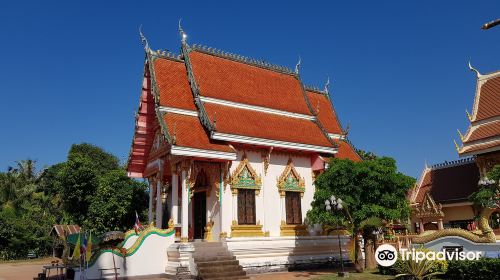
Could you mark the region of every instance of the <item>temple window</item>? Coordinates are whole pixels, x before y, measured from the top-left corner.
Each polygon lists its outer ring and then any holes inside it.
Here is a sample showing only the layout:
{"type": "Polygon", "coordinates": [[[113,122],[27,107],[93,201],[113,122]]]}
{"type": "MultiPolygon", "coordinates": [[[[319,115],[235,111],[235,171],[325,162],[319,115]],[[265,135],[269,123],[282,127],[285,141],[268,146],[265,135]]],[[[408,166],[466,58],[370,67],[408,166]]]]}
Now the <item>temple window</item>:
{"type": "Polygon", "coordinates": [[[255,190],[251,189],[238,189],[238,225],[256,225],[255,204],[255,190]]]}
{"type": "Polygon", "coordinates": [[[302,224],[301,199],[305,190],[305,185],[304,180],[299,174],[294,167],[293,161],[290,158],[285,169],[281,175],[278,179],[278,191],[280,192],[280,196],[284,199],[284,210],[282,207],[282,215],[284,215],[282,223],[290,225],[297,225],[302,224]]]}
{"type": "Polygon", "coordinates": [[[302,224],[301,202],[301,200],[300,193],[296,192],[292,192],[288,191],[285,196],[286,212],[286,224],[302,224]]]}

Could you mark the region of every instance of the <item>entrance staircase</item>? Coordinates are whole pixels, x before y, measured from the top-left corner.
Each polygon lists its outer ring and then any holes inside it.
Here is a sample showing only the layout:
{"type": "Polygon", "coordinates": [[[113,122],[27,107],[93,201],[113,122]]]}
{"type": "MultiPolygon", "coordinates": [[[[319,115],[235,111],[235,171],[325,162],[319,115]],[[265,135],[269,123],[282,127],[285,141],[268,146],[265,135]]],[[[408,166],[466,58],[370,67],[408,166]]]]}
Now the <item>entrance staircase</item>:
{"type": "Polygon", "coordinates": [[[196,263],[198,271],[198,275],[201,279],[210,280],[224,280],[249,279],[236,257],[232,255],[224,244],[220,242],[194,242],[195,251],[193,255],[194,261],[196,263]]]}

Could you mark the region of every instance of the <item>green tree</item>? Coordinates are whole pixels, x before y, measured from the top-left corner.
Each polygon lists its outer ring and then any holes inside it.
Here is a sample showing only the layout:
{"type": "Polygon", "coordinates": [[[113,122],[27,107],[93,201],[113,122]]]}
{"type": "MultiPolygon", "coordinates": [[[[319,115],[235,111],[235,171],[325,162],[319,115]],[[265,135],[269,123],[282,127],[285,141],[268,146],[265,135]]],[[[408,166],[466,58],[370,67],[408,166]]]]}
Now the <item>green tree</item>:
{"type": "Polygon", "coordinates": [[[90,159],[84,156],[73,156],[65,164],[58,174],[58,178],[62,187],[61,190],[61,195],[63,199],[63,208],[70,216],[73,222],[82,225],[86,218],[89,210],[90,202],[95,195],[98,185],[98,177],[94,168],[93,164],[90,159]]]}
{"type": "Polygon", "coordinates": [[[117,157],[105,151],[101,148],[97,146],[87,143],[83,143],[79,144],[73,144],[70,149],[68,153],[68,160],[70,161],[75,158],[82,157],[88,159],[97,175],[101,175],[106,173],[112,170],[120,169],[119,160],[117,157]]]}
{"type": "Polygon", "coordinates": [[[133,225],[135,221],[135,212],[142,213],[147,203],[146,201],[145,188],[144,184],[127,177],[124,170],[117,169],[109,172],[99,178],[99,184],[95,196],[91,199],[88,217],[85,224],[87,228],[92,228],[99,232],[104,232],[110,230],[123,230],[130,229],[133,225]]]}
{"type": "MultiPolygon", "coordinates": [[[[355,239],[365,226],[373,226],[370,220],[382,219],[388,221],[399,219],[404,220],[409,217],[410,209],[406,197],[406,191],[415,183],[414,179],[397,171],[395,160],[387,157],[376,158],[358,163],[345,159],[332,159],[328,169],[315,180],[316,190],[312,204],[312,209],[306,214],[309,222],[326,225],[334,225],[341,223],[350,228],[355,239]],[[340,198],[344,201],[344,207],[349,214],[337,212],[332,214],[325,210],[325,200],[333,195],[340,198]]],[[[356,242],[355,261],[358,262],[358,242],[356,242]]]]}

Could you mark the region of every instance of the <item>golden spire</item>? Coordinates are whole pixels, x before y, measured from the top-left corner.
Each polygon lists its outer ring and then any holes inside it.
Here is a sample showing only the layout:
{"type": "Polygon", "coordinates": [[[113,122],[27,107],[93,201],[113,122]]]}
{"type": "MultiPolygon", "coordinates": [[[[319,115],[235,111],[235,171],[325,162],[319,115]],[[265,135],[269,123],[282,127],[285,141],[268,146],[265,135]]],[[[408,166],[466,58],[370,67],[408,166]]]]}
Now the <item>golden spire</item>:
{"type": "Polygon", "coordinates": [[[464,141],[464,137],[458,128],[457,131],[462,142],[464,141]]]}
{"type": "Polygon", "coordinates": [[[466,111],[467,116],[470,122],[471,120],[472,122],[472,117],[466,108],[465,112],[466,111]]]}
{"type": "Polygon", "coordinates": [[[453,141],[455,145],[455,149],[456,147],[457,152],[460,152],[460,148],[456,141],[454,139],[453,141]]]}

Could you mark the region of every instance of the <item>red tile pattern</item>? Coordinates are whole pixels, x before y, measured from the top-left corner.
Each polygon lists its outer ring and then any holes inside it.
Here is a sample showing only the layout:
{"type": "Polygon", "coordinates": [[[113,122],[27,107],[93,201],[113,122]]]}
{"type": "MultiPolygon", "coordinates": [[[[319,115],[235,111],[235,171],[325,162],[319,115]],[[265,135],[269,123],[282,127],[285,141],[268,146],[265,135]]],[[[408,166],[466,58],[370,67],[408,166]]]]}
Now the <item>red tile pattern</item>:
{"type": "Polygon", "coordinates": [[[311,115],[302,92],[302,88],[298,79],[289,74],[284,74],[243,63],[203,53],[196,51],[190,52],[190,58],[195,78],[198,84],[202,96],[216,98],[241,103],[297,113],[311,115]]]}
{"type": "Polygon", "coordinates": [[[334,109],[327,97],[321,94],[308,91],[306,93],[311,105],[316,111],[319,109],[319,113],[317,116],[319,120],[324,127],[329,133],[342,134],[341,126],[335,114],[334,109]]]}
{"type": "Polygon", "coordinates": [[[491,117],[500,116],[500,74],[495,77],[490,79],[481,86],[480,92],[480,96],[478,102],[478,107],[475,121],[486,119],[491,117]]]}
{"type": "Polygon", "coordinates": [[[211,150],[225,152],[234,152],[234,150],[230,147],[227,144],[209,139],[208,135],[202,126],[198,117],[194,116],[190,116],[171,113],[164,114],[164,119],[167,124],[170,136],[175,138],[176,141],[174,145],[184,147],[188,147],[207,150],[211,150]]]}
{"type": "Polygon", "coordinates": [[[348,143],[344,141],[340,141],[339,145],[338,152],[335,156],[336,158],[345,159],[349,159],[353,161],[357,162],[361,161],[361,159],[352,146],[348,143]]]}
{"type": "Polygon", "coordinates": [[[500,121],[496,121],[494,122],[483,124],[478,126],[472,131],[470,137],[463,143],[468,143],[479,140],[483,139],[500,135],[500,121]]]}
{"type": "Polygon", "coordinates": [[[209,117],[212,120],[216,119],[216,128],[217,132],[282,141],[307,144],[328,147],[333,147],[318,127],[313,121],[248,110],[208,103],[204,103],[205,107],[209,117]]]}
{"type": "Polygon", "coordinates": [[[193,97],[190,86],[188,82],[186,70],[184,63],[167,59],[162,59],[160,58],[155,60],[154,65],[155,77],[160,93],[160,105],[163,106],[178,108],[188,110],[196,110],[193,99],[193,97]]]}

